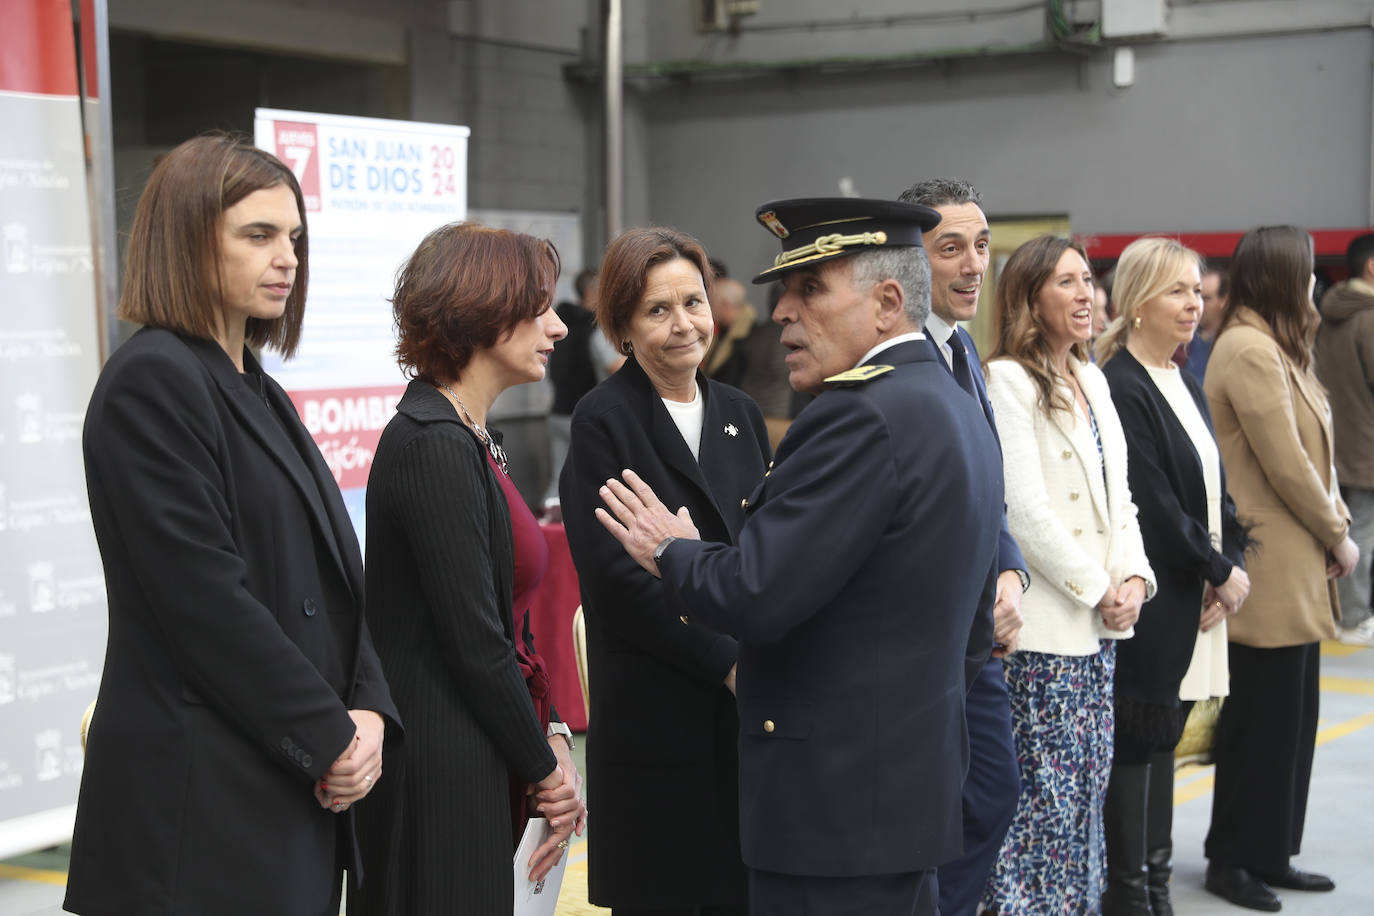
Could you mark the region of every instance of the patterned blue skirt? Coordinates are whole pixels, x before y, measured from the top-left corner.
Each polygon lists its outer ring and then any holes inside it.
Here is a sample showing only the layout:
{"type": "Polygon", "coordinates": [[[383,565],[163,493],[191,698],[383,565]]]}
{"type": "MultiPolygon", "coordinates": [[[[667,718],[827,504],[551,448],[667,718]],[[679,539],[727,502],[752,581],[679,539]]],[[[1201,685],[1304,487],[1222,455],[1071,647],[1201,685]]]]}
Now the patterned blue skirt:
{"type": "Polygon", "coordinates": [[[1015,816],[1001,848],[985,894],[984,905],[1002,916],[1031,916],[1099,913],[1104,882],[1105,854],[1102,813],[1113,754],[1113,683],[1116,643],[1105,639],[1097,655],[1067,656],[1023,651],[1012,654],[1004,662],[1011,703],[1013,734],[1022,786],[1015,816]]]}

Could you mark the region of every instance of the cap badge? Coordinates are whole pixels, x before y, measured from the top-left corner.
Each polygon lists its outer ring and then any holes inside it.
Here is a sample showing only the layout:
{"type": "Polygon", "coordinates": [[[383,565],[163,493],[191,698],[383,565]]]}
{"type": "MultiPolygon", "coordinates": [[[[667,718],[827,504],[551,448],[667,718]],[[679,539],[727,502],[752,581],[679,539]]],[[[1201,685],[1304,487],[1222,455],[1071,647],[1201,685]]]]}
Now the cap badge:
{"type": "Polygon", "coordinates": [[[776,236],[780,239],[786,239],[791,234],[788,230],[777,217],[775,212],[770,210],[758,215],[758,220],[776,236]]]}
{"type": "Polygon", "coordinates": [[[886,244],[888,236],[885,231],[879,230],[874,232],[867,232],[849,235],[837,233],[819,237],[811,244],[790,250],[784,251],[775,258],[775,268],[792,262],[840,253],[844,248],[857,245],[867,245],[882,246],[886,244]]]}

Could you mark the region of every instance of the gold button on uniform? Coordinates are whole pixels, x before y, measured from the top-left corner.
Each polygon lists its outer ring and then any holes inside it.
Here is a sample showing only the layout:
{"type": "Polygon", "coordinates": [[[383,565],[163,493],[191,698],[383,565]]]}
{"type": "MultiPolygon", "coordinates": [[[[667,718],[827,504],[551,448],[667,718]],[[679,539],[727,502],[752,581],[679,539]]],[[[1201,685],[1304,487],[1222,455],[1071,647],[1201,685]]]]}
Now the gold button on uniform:
{"type": "Polygon", "coordinates": [[[741,500],[741,508],[748,508],[749,502],[747,497],[741,500]]]}
{"type": "Polygon", "coordinates": [[[682,615],[679,619],[684,624],[688,624],[689,620],[686,615],[682,615]]]}
{"type": "Polygon", "coordinates": [[[1080,491],[1070,491],[1069,497],[1071,501],[1077,501],[1080,497],[1080,491]]]}
{"type": "Polygon", "coordinates": [[[1073,454],[1071,450],[1064,450],[1062,453],[1062,458],[1066,460],[1072,458],[1073,454]]]}
{"type": "Polygon", "coordinates": [[[765,732],[770,734],[774,732],[776,727],[774,722],[770,719],[764,721],[763,726],[765,732]]]}

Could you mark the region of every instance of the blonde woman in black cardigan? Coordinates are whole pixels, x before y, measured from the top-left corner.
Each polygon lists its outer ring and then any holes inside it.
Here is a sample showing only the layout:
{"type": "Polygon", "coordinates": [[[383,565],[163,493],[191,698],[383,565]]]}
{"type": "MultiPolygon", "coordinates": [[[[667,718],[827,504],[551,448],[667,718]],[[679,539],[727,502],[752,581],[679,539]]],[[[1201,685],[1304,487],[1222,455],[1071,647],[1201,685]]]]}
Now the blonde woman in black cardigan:
{"type": "Polygon", "coordinates": [[[1197,382],[1171,361],[1176,347],[1191,340],[1202,314],[1200,257],[1171,238],[1141,238],[1127,247],[1118,262],[1114,295],[1122,312],[1096,346],[1126,438],[1129,484],[1136,503],[1141,534],[1159,588],[1138,622],[1134,638],[1119,644],[1115,685],[1116,726],[1113,767],[1104,812],[1108,859],[1107,888],[1102,901],[1105,914],[1172,914],[1168,891],[1172,857],[1173,753],[1191,702],[1227,694],[1226,617],[1237,612],[1249,592],[1249,580],[1241,564],[1247,537],[1228,494],[1205,396],[1197,382]]]}

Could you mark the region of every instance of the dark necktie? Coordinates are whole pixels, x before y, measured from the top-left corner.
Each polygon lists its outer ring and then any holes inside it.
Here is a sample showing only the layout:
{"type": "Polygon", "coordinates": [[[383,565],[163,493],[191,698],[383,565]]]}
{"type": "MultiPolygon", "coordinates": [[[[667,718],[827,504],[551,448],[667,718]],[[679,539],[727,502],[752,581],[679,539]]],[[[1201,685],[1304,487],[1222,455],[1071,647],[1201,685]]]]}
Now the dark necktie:
{"type": "Polygon", "coordinates": [[[956,329],[947,340],[952,352],[952,374],[961,387],[976,399],[978,397],[968,362],[967,353],[961,337],[956,329]]]}

